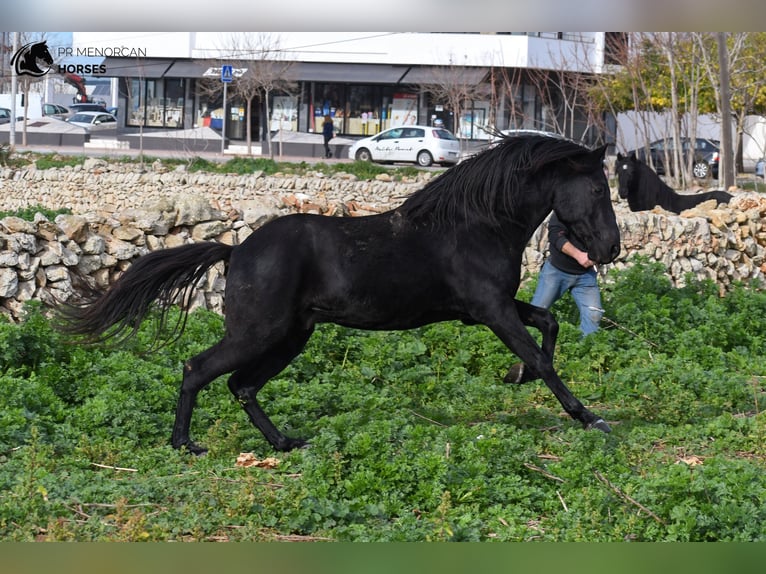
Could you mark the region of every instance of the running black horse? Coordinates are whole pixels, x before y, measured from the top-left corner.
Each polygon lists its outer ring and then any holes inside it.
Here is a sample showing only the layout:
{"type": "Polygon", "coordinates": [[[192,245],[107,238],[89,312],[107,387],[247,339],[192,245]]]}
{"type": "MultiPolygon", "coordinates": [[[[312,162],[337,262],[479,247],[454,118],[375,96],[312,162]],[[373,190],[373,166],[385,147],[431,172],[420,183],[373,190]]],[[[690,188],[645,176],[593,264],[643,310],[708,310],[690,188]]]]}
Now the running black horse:
{"type": "Polygon", "coordinates": [[[719,203],[727,203],[734,197],[725,191],[717,190],[695,194],[678,194],[669,186],[646,164],[637,159],[634,153],[624,156],[618,152],[615,168],[619,184],[619,197],[628,200],[629,208],[634,212],[650,210],[657,206],[661,207],[666,210],[678,214],[703,202],[714,199],[719,203]]]}
{"type": "Polygon", "coordinates": [[[121,341],[133,335],[154,301],[160,303],[163,315],[180,292],[184,300],[209,267],[222,260],[227,262],[225,334],[219,342],[185,363],[171,445],[199,454],[205,450],[191,441],[189,434],[193,407],[197,393],[217,377],[231,372],[227,385],[256,426],[276,450],[290,450],[306,442],[280,433],[255,399],[259,390],[301,352],[318,323],[329,322],[353,328],[373,330],[403,330],[449,319],[487,326],[525,363],[529,372],[546,383],[569,415],[587,427],[609,432],[610,427],[575,398],[553,369],[553,357],[558,325],[550,312],[514,299],[519,286],[523,251],[532,234],[552,209],[583,243],[594,262],[610,263],[620,252],[620,239],[603,165],[605,146],[594,151],[564,139],[543,136],[511,137],[439,175],[390,212],[358,218],[339,218],[305,214],[285,215],[257,229],[238,247],[209,241],[156,251],[138,258],[107,291],[61,307],[64,331],[86,337],[85,341],[121,341]],[[539,329],[544,337],[539,346],[524,325],[539,329]]]}

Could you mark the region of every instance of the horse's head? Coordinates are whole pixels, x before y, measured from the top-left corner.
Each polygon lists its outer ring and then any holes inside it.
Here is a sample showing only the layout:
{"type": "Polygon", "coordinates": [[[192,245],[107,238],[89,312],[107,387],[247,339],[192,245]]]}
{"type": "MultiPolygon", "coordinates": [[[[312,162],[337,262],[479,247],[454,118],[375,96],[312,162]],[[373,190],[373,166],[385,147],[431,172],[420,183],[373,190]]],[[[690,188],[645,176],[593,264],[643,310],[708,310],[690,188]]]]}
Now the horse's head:
{"type": "Polygon", "coordinates": [[[637,165],[637,159],[634,152],[625,157],[618,152],[615,165],[615,169],[618,181],[618,190],[619,196],[623,199],[627,199],[629,195],[631,185],[636,173],[637,165]]]}
{"type": "Polygon", "coordinates": [[[53,64],[53,58],[49,51],[47,44],[47,40],[42,42],[36,43],[31,47],[30,51],[31,55],[38,59],[42,60],[49,66],[53,64]]]}
{"type": "Polygon", "coordinates": [[[593,150],[586,150],[570,158],[564,171],[563,179],[559,181],[554,192],[553,209],[558,217],[587,249],[590,259],[598,263],[609,263],[617,257],[620,251],[620,234],[611,200],[609,184],[604,166],[606,146],[593,150]]]}

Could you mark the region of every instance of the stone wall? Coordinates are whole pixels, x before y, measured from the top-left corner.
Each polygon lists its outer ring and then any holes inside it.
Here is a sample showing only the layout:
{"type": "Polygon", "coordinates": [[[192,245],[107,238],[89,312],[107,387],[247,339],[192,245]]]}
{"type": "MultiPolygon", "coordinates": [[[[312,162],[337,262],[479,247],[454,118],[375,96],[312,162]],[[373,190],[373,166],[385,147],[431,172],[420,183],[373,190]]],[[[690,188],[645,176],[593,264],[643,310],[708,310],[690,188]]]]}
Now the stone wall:
{"type": "MultiPolygon", "coordinates": [[[[197,241],[213,240],[237,245],[265,221],[292,212],[310,212],[334,216],[360,216],[393,208],[431,176],[427,173],[409,181],[395,182],[385,175],[371,181],[358,181],[354,176],[313,174],[306,176],[250,174],[246,176],[190,173],[181,168],[166,170],[159,161],[142,172],[133,164],[121,164],[92,159],[77,168],[0,170],[0,210],[9,211],[31,206],[53,209],[68,206],[74,215],[59,215],[52,222],[39,213],[32,223],[12,216],[0,220],[0,312],[18,319],[27,300],[65,300],[72,294],[71,268],[77,268],[100,285],[107,285],[138,256],[155,250],[197,241]]],[[[766,226],[762,223],[766,210],[766,199],[754,193],[739,192],[730,206],[704,205],[678,216],[658,210],[641,213],[628,212],[626,205],[615,198],[615,207],[622,235],[623,250],[618,260],[603,270],[627,266],[632,255],[638,253],[663,262],[674,284],[683,284],[688,274],[715,280],[723,291],[735,281],[761,278],[766,269],[766,226]]],[[[225,281],[222,265],[212,268],[191,304],[221,311],[225,281]]],[[[536,273],[543,260],[547,239],[544,225],[535,234],[525,252],[525,272],[536,273]]]]}

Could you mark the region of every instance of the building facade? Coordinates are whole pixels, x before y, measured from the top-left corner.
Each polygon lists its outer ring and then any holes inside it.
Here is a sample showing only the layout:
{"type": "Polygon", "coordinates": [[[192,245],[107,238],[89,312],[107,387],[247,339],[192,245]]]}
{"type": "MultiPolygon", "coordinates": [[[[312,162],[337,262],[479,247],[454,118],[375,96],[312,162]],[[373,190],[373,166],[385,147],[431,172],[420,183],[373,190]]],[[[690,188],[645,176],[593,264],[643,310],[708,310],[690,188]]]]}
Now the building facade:
{"type": "Polygon", "coordinates": [[[184,129],[206,126],[221,130],[224,121],[228,139],[260,141],[267,131],[321,132],[322,118],[332,116],[337,131],[344,136],[363,137],[403,123],[431,124],[440,123],[464,139],[487,139],[493,129],[522,128],[545,129],[588,141],[597,138],[584,118],[562,118],[567,112],[565,88],[554,98],[540,86],[546,72],[588,75],[602,73],[609,61],[609,33],[355,33],[351,32],[229,33],[178,32],[121,34],[116,42],[112,33],[73,33],[73,55],[101,60],[106,76],[113,78],[112,103],[121,110],[119,118],[125,128],[184,129]],[[224,102],[222,73],[229,66],[233,76],[224,102]]]}

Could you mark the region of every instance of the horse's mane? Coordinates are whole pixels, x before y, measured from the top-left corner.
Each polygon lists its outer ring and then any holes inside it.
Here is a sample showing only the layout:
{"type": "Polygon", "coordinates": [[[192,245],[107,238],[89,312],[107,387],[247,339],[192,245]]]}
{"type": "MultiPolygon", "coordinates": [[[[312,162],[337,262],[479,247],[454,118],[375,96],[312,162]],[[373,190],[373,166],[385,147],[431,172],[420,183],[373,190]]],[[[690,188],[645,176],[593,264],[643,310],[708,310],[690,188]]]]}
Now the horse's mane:
{"type": "Polygon", "coordinates": [[[541,135],[507,136],[497,144],[454,166],[415,192],[396,210],[411,221],[427,221],[436,226],[450,226],[459,221],[499,225],[503,214],[513,213],[524,180],[538,176],[539,169],[552,162],[590,152],[588,148],[563,138],[541,135]]]}

